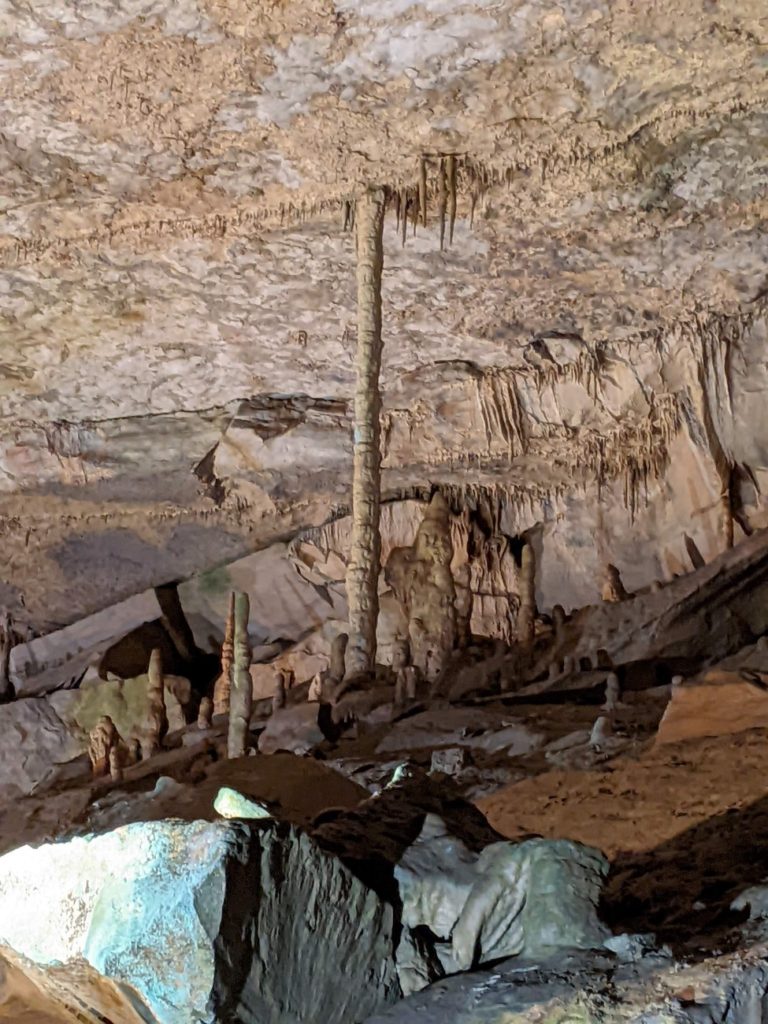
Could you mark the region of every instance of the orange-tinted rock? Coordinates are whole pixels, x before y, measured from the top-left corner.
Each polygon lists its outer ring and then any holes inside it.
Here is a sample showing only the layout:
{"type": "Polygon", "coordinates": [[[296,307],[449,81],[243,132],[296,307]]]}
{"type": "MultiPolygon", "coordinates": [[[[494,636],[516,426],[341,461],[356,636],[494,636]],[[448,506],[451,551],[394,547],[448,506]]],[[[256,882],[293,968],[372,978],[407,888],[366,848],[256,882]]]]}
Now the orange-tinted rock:
{"type": "Polygon", "coordinates": [[[673,743],[695,738],[737,733],[756,728],[768,728],[768,691],[743,679],[736,672],[712,671],[696,680],[672,688],[671,698],[658,729],[656,744],[673,743]]]}

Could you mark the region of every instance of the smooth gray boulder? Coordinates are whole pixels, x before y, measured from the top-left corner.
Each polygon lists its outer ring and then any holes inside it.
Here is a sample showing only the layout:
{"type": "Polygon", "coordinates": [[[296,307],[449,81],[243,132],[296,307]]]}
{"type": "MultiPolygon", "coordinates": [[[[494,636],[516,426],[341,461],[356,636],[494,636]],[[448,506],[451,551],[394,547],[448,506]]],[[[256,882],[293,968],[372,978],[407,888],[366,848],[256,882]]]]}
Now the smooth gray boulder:
{"type": "Polygon", "coordinates": [[[596,909],[608,864],[601,852],[571,841],[535,839],[519,843],[495,842],[475,854],[450,832],[437,814],[427,814],[420,837],[405,851],[394,871],[400,894],[403,923],[412,929],[426,928],[436,938],[435,951],[447,975],[511,956],[546,959],[558,949],[599,949],[609,933],[598,919],[596,909]]]}
{"type": "Polygon", "coordinates": [[[354,1024],[401,996],[393,959],[393,911],[334,858],[320,850],[309,836],[281,823],[163,821],[134,823],[101,835],[90,835],[36,848],[22,847],[0,858],[0,943],[20,968],[28,964],[55,998],[66,992],[81,1006],[93,1006],[97,986],[114,986],[115,998],[124,1002],[114,1019],[138,1019],[154,1024],[307,1024],[354,1024]]]}

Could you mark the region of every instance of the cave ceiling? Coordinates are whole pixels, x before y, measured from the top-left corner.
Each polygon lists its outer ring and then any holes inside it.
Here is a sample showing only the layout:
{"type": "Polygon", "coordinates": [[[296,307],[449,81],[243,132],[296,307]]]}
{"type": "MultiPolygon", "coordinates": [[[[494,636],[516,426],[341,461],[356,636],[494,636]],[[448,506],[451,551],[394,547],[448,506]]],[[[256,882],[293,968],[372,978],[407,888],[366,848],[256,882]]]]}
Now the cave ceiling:
{"type": "MultiPolygon", "coordinates": [[[[768,292],[768,9],[763,0],[616,0],[530,0],[366,0],[246,2],[242,0],[10,0],[0,6],[0,518],[4,550],[0,598],[35,629],[50,629],[145,587],[210,567],[344,511],[349,501],[355,308],[353,202],[367,184],[386,185],[393,196],[384,234],[384,497],[416,493],[430,486],[503,488],[530,505],[568,496],[594,478],[617,481],[613,534],[625,528],[619,516],[657,478],[661,504],[644,533],[673,532],[691,512],[670,496],[740,465],[758,487],[768,460],[764,295],[768,292]],[[414,223],[422,167],[427,179],[427,223],[414,223]],[[672,456],[682,430],[690,440],[676,488],[672,456]],[[396,207],[406,210],[405,239],[396,207]]],[[[697,492],[688,504],[698,510],[715,499],[697,492]]]]}

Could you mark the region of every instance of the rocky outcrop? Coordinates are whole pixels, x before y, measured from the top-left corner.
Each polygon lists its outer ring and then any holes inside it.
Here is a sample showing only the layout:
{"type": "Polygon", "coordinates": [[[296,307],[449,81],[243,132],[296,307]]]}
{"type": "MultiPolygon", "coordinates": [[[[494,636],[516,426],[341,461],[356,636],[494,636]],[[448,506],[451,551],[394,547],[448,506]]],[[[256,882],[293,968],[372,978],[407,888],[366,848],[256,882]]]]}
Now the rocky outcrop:
{"type": "Polygon", "coordinates": [[[318,1019],[331,1024],[354,1024],[398,997],[400,991],[393,962],[393,911],[343,867],[338,860],[321,852],[309,837],[286,825],[160,821],[128,825],[115,831],[12,852],[0,859],[0,939],[8,957],[22,967],[30,964],[41,987],[61,1000],[86,1007],[97,1005],[99,986],[112,985],[114,1003],[110,1016],[159,1024],[194,1024],[202,1020],[236,1019],[244,1024],[284,1024],[318,1019]]]}
{"type": "Polygon", "coordinates": [[[365,1024],[419,1024],[426,1019],[449,1021],[453,1024],[502,1024],[539,1021],[555,1024],[593,1024],[605,1021],[620,1021],[629,1024],[745,1024],[759,1021],[768,993],[768,969],[765,965],[766,946],[760,942],[741,954],[707,958],[696,964],[681,964],[667,954],[643,949],[643,942],[634,942],[639,951],[636,958],[631,955],[632,937],[624,936],[627,954],[617,959],[607,951],[603,956],[559,956],[556,968],[549,971],[523,970],[512,960],[495,965],[492,969],[448,979],[371,1017],[365,1024]]]}

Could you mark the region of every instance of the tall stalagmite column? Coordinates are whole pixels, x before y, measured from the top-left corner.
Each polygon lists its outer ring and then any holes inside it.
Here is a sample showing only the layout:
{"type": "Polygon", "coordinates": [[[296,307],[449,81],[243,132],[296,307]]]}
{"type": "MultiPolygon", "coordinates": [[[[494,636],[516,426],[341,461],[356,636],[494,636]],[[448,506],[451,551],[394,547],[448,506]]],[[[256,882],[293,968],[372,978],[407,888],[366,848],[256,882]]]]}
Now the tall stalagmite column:
{"type": "Polygon", "coordinates": [[[383,224],[386,199],[384,189],[371,189],[358,201],[356,215],[357,278],[357,323],[356,386],[354,406],[354,453],[351,550],[346,580],[349,609],[349,640],[346,653],[346,678],[372,670],[375,663],[378,608],[378,581],[380,566],[380,413],[381,401],[379,385],[382,346],[381,323],[381,293],[383,254],[383,224]]]}
{"type": "Polygon", "coordinates": [[[518,640],[527,651],[532,649],[535,636],[535,620],[536,614],[535,591],[535,554],[530,543],[525,543],[522,550],[521,561],[520,586],[521,590],[517,624],[518,640]]]}
{"type": "Polygon", "coordinates": [[[234,650],[229,707],[228,740],[228,758],[241,758],[247,753],[249,725],[252,709],[252,682],[250,674],[251,650],[248,632],[250,605],[248,593],[237,593],[234,602],[234,650]]]}

